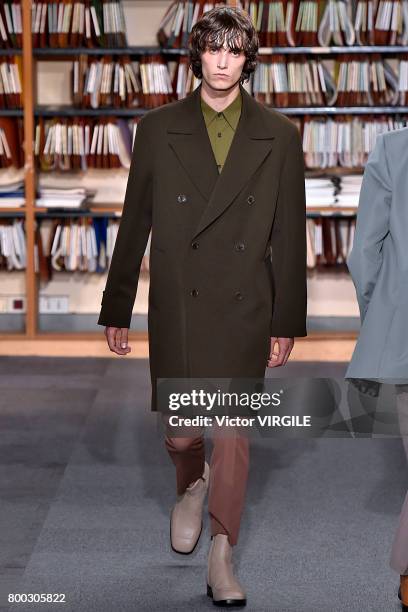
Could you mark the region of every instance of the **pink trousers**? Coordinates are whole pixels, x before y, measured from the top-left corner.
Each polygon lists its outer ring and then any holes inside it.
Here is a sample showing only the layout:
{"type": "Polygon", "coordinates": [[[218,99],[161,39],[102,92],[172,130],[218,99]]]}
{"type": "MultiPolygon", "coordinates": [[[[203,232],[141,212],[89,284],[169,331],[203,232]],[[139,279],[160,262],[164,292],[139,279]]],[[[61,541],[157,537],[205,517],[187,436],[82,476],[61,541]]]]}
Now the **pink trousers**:
{"type": "MultiPolygon", "coordinates": [[[[210,462],[210,473],[208,497],[208,510],[210,518],[210,527],[211,535],[222,533],[227,535],[229,543],[233,546],[237,543],[246,490],[249,466],[249,438],[243,433],[239,433],[237,429],[229,427],[225,430],[213,424],[211,428],[213,445],[210,462]]],[[[161,415],[166,425],[165,445],[176,469],[177,495],[183,494],[189,484],[202,476],[204,470],[205,450],[204,428],[198,427],[185,427],[181,432],[179,427],[172,427],[168,422],[166,415],[161,415]]]]}

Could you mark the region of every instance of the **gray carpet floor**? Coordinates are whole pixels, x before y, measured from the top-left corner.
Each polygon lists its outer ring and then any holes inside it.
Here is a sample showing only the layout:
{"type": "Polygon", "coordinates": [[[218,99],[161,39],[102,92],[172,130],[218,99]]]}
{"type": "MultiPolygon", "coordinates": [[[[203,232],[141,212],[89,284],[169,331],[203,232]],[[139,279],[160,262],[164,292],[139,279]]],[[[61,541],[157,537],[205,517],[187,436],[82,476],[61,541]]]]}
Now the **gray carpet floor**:
{"type": "MultiPolygon", "coordinates": [[[[198,547],[191,556],[176,555],[169,546],[169,513],[175,497],[175,470],[167,455],[155,415],[147,408],[151,390],[147,360],[58,358],[1,357],[0,362],[0,610],[78,612],[216,610],[205,592],[205,576],[209,537],[208,515],[198,547]],[[65,594],[65,603],[8,603],[9,593],[65,594]]],[[[396,594],[399,576],[389,567],[389,552],[408,482],[405,453],[400,439],[283,439],[270,438],[252,440],[249,485],[238,545],[234,550],[234,566],[248,594],[247,610],[265,612],[343,612],[347,611],[396,612],[401,609],[396,594]]],[[[288,364],[285,376],[344,376],[344,364],[288,364]]]]}

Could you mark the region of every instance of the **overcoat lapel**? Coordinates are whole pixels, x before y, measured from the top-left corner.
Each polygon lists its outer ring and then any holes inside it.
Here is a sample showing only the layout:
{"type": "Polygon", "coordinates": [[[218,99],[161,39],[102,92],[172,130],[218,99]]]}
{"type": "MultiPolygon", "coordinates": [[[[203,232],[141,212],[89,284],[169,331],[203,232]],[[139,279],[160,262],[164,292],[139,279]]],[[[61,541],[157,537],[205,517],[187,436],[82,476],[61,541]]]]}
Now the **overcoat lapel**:
{"type": "Polygon", "coordinates": [[[263,114],[257,103],[241,84],[239,85],[242,96],[241,116],[224,165],[219,175],[201,108],[201,84],[184,100],[184,104],[179,106],[180,111],[172,121],[172,125],[167,127],[169,143],[195,185],[207,202],[191,237],[193,239],[223,213],[260,165],[272,148],[274,136],[270,126],[263,119],[263,114]]]}

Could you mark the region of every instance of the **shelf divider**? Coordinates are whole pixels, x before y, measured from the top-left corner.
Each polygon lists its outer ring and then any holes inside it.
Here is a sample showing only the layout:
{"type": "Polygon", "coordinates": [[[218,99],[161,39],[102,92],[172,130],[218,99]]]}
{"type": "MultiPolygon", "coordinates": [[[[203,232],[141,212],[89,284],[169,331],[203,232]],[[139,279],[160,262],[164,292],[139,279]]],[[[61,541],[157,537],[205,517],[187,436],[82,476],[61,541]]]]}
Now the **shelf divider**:
{"type": "Polygon", "coordinates": [[[37,329],[37,282],[34,257],[35,245],[35,217],[34,213],[35,195],[35,181],[33,139],[34,138],[33,65],[31,23],[32,0],[25,0],[22,4],[23,32],[23,77],[24,139],[23,144],[25,168],[24,178],[25,182],[25,227],[27,251],[27,261],[25,278],[26,286],[26,303],[25,336],[29,338],[35,338],[37,329]]]}

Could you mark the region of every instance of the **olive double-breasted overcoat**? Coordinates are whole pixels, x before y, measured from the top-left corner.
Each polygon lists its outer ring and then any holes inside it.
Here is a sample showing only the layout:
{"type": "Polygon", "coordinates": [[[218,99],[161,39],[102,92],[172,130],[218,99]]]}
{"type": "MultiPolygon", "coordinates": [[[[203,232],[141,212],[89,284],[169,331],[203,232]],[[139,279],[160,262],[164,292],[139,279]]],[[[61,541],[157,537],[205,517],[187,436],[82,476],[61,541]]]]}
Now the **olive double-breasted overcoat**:
{"type": "Polygon", "coordinates": [[[108,326],[129,327],[138,284],[140,267],[151,229],[148,326],[150,368],[152,384],[152,410],[157,410],[156,378],[245,377],[264,377],[271,337],[306,336],[306,249],[304,165],[301,138],[297,127],[284,115],[259,103],[240,85],[242,100],[241,116],[223,170],[219,175],[200,106],[201,84],[185,98],[149,111],[140,120],[136,133],[122,216],[102,301],[98,324],[108,326]]]}

